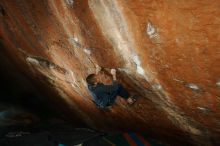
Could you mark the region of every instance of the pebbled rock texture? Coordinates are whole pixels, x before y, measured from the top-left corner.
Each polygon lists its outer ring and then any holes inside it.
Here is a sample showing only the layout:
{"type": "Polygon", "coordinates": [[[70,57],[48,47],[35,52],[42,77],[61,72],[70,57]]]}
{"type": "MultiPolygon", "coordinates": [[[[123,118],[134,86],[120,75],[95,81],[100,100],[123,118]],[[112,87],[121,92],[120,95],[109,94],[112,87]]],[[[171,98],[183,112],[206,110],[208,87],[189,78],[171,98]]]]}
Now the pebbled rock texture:
{"type": "MultiPolygon", "coordinates": [[[[0,42],[3,46],[0,51],[27,76],[36,83],[38,87],[55,96],[49,100],[63,100],[61,107],[73,111],[72,118],[77,117],[91,127],[105,131],[139,131],[148,133],[169,142],[178,143],[178,145],[219,145],[220,131],[220,35],[220,0],[188,0],[184,1],[170,0],[30,0],[0,0],[0,42]],[[140,97],[133,107],[126,107],[124,101],[119,98],[112,108],[105,110],[98,109],[91,100],[91,96],[88,92],[85,79],[88,74],[94,73],[96,64],[103,67],[117,69],[119,80],[130,92],[140,97]]],[[[109,69],[105,73],[105,79],[109,81],[109,69]]]]}

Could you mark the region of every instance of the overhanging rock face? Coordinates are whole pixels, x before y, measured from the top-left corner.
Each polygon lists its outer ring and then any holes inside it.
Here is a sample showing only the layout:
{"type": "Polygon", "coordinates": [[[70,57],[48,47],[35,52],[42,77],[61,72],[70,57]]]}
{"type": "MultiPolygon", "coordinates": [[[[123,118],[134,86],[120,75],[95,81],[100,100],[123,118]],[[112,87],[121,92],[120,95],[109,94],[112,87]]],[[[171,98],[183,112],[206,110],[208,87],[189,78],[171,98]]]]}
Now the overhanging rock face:
{"type": "Polygon", "coordinates": [[[0,0],[0,40],[4,47],[4,53],[28,76],[38,81],[44,90],[49,89],[52,95],[58,95],[79,118],[93,128],[103,129],[145,131],[169,139],[174,139],[200,145],[217,145],[220,137],[220,40],[220,1],[214,0],[195,0],[185,1],[163,0],[65,0],[18,0],[0,0]],[[133,93],[140,97],[137,103],[132,107],[125,107],[123,101],[119,99],[115,105],[109,110],[102,110],[95,107],[88,92],[85,79],[88,74],[95,72],[95,64],[108,68],[117,68],[119,81],[133,93]]]}

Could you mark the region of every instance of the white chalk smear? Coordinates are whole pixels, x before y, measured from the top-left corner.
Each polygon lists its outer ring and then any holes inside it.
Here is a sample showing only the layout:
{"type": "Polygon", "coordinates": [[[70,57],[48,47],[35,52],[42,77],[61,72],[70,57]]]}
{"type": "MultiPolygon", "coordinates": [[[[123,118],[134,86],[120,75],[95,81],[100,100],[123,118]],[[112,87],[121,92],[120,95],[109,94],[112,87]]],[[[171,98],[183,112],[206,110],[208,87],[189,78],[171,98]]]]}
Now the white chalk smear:
{"type": "Polygon", "coordinates": [[[154,88],[158,90],[162,90],[163,89],[161,85],[160,84],[157,84],[153,85],[154,88]]]}
{"type": "Polygon", "coordinates": [[[139,74],[144,75],[145,73],[144,69],[142,67],[138,66],[137,67],[137,71],[139,74]]]}
{"type": "Polygon", "coordinates": [[[91,51],[88,49],[84,49],[84,51],[87,55],[91,55],[91,51]]]}
{"type": "Polygon", "coordinates": [[[211,112],[210,111],[210,109],[203,107],[197,107],[197,109],[205,113],[211,112]]]}
{"type": "Polygon", "coordinates": [[[147,34],[151,37],[153,37],[155,35],[156,31],[156,30],[152,24],[150,23],[152,22],[148,22],[147,27],[147,34]]]}
{"type": "Polygon", "coordinates": [[[138,55],[134,54],[132,57],[133,60],[137,67],[136,66],[137,72],[138,73],[141,75],[144,75],[145,73],[144,69],[141,67],[141,63],[139,58],[138,55]]]}
{"type": "Polygon", "coordinates": [[[28,57],[27,56],[26,61],[32,64],[39,65],[40,64],[38,60],[34,58],[30,57],[28,57]]]}
{"type": "Polygon", "coordinates": [[[217,86],[220,87],[220,78],[216,83],[217,86]]]}
{"type": "Polygon", "coordinates": [[[74,0],[66,0],[66,3],[69,5],[73,5],[74,4],[74,0]]]}
{"type": "Polygon", "coordinates": [[[160,43],[161,42],[160,37],[159,33],[158,35],[158,30],[155,28],[151,22],[148,22],[147,26],[146,27],[146,33],[148,34],[149,38],[154,39],[154,41],[157,41],[155,42],[160,43]]]}
{"type": "Polygon", "coordinates": [[[79,39],[75,37],[71,37],[67,40],[72,44],[74,44],[79,43],[79,39]]]}
{"type": "Polygon", "coordinates": [[[136,55],[137,54],[133,55],[133,60],[138,67],[139,65],[140,67],[141,63],[138,56],[136,55]]]}
{"type": "Polygon", "coordinates": [[[199,88],[196,84],[190,83],[186,85],[188,86],[186,87],[188,87],[193,90],[199,90],[199,88]]]}

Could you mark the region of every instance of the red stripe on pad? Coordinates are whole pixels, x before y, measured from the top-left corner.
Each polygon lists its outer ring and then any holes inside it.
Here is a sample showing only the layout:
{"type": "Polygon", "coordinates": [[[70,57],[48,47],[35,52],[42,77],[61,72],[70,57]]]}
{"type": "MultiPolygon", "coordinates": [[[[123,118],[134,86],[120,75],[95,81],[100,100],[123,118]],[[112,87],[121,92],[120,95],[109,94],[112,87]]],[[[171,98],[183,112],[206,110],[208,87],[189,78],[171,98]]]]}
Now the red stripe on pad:
{"type": "Polygon", "coordinates": [[[124,133],[123,135],[126,139],[128,142],[130,146],[137,146],[134,140],[130,137],[128,133],[124,133]]]}
{"type": "Polygon", "coordinates": [[[149,142],[146,141],[144,137],[137,133],[136,134],[137,136],[144,145],[145,146],[151,146],[149,142]]]}

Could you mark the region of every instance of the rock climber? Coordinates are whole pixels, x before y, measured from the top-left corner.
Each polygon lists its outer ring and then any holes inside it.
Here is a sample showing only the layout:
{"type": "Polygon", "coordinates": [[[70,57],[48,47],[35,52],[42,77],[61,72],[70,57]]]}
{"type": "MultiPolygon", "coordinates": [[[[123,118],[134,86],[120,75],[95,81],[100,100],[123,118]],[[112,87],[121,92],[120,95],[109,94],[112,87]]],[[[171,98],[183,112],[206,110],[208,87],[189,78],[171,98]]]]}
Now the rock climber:
{"type": "Polygon", "coordinates": [[[101,108],[106,108],[113,104],[115,101],[118,95],[126,100],[129,105],[131,105],[136,102],[136,99],[130,95],[126,89],[120,84],[117,82],[116,77],[116,71],[115,69],[111,69],[111,73],[113,77],[113,80],[111,85],[107,85],[103,84],[99,77],[98,78],[98,74],[101,70],[101,68],[97,66],[96,67],[96,72],[95,74],[91,74],[87,76],[86,80],[88,87],[89,90],[93,98],[93,100],[98,107],[101,108]]]}

